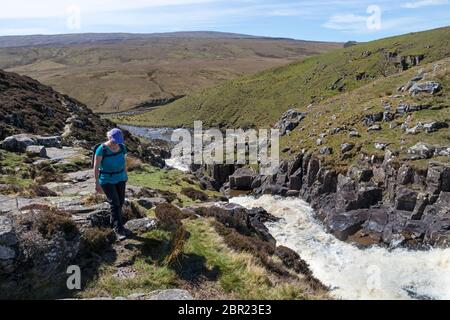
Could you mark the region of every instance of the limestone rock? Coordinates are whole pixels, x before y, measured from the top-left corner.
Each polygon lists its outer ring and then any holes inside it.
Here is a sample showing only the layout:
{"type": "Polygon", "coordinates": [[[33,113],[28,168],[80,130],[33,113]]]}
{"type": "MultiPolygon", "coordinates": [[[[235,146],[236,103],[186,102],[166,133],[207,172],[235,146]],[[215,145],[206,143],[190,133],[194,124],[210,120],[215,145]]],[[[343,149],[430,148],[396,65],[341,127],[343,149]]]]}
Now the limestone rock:
{"type": "Polygon", "coordinates": [[[341,144],[341,152],[344,153],[351,151],[354,147],[354,144],[350,143],[345,143],[341,144]]]}
{"type": "Polygon", "coordinates": [[[306,117],[306,113],[304,113],[297,111],[293,109],[289,109],[288,111],[283,114],[279,121],[275,124],[274,128],[280,130],[280,135],[284,135],[289,131],[291,131],[297,127],[301,121],[302,120],[306,117]]]}
{"type": "Polygon", "coordinates": [[[230,188],[234,190],[251,190],[252,184],[256,176],[256,174],[252,169],[248,168],[238,168],[229,178],[230,184],[230,188]]]}
{"type": "Polygon", "coordinates": [[[150,218],[146,217],[147,218],[135,219],[130,220],[125,224],[125,228],[130,231],[133,232],[143,233],[153,229],[156,227],[157,223],[155,219],[150,218]]]}
{"type": "Polygon", "coordinates": [[[415,96],[420,93],[424,93],[433,94],[441,90],[441,86],[439,83],[432,81],[426,81],[428,82],[416,83],[409,89],[409,93],[413,96],[415,96]]]}
{"type": "Polygon", "coordinates": [[[137,203],[146,209],[150,209],[155,207],[160,204],[168,202],[167,201],[167,200],[163,198],[159,197],[152,197],[150,198],[144,197],[137,199],[137,203]]]}
{"type": "Polygon", "coordinates": [[[35,156],[43,158],[46,158],[47,156],[47,152],[45,147],[44,146],[40,146],[33,145],[26,147],[26,153],[31,156],[35,156]]]}
{"type": "Polygon", "coordinates": [[[8,151],[15,152],[25,152],[27,147],[32,145],[36,145],[37,144],[35,139],[33,135],[25,134],[20,134],[16,135],[10,136],[4,139],[1,143],[1,148],[8,151]]]}

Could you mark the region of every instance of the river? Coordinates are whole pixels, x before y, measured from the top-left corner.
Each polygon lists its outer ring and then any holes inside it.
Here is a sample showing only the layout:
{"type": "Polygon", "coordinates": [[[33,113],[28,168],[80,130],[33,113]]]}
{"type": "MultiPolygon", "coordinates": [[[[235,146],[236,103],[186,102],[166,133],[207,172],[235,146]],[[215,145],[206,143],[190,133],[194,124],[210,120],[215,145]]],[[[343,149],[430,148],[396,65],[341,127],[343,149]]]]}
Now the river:
{"type": "MultiPolygon", "coordinates": [[[[171,140],[172,133],[177,129],[164,127],[160,128],[154,128],[142,127],[127,125],[119,125],[119,127],[127,130],[134,135],[142,137],[149,140],[153,140],[157,139],[162,140],[169,142],[173,142],[171,140]]],[[[181,171],[185,172],[189,171],[189,164],[184,163],[181,157],[174,157],[165,160],[166,165],[171,168],[177,169],[181,171]]]]}
{"type": "MultiPolygon", "coordinates": [[[[332,297],[343,299],[450,299],[450,249],[431,249],[427,251],[415,251],[399,248],[391,250],[382,247],[374,246],[370,248],[362,249],[348,243],[339,240],[327,232],[321,223],[314,216],[314,212],[308,204],[299,198],[284,198],[267,195],[258,198],[247,196],[231,198],[230,202],[236,203],[248,208],[255,207],[261,207],[282,220],[266,224],[270,232],[276,240],[278,245],[284,245],[296,251],[309,265],[315,277],[331,288],[332,297]]],[[[151,139],[164,139],[170,141],[170,136],[174,129],[166,128],[145,128],[122,126],[133,133],[151,139]]],[[[189,169],[178,159],[168,159],[166,165],[185,171],[189,169]]]]}
{"type": "Polygon", "coordinates": [[[433,249],[426,251],[412,251],[400,248],[391,250],[376,246],[365,249],[360,249],[353,245],[339,240],[327,232],[319,221],[314,218],[314,212],[307,203],[297,198],[284,198],[265,195],[258,198],[248,196],[233,198],[229,201],[248,208],[255,207],[262,207],[272,214],[283,219],[274,223],[268,223],[267,226],[279,245],[284,245],[296,251],[309,264],[314,276],[332,289],[331,293],[334,297],[344,299],[450,299],[450,248],[444,249],[433,249]]]}

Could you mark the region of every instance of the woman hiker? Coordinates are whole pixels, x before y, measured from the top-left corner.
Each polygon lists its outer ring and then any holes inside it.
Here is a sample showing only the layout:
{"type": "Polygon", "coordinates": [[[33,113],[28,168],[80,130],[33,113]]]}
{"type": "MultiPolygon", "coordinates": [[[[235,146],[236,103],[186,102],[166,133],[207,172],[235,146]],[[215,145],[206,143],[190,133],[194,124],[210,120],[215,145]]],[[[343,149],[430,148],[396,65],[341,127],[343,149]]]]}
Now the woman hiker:
{"type": "Polygon", "coordinates": [[[95,148],[94,161],[95,188],[98,193],[104,192],[111,207],[111,223],[116,235],[119,240],[124,240],[126,236],[122,218],[122,207],[124,203],[125,195],[126,183],[128,179],[126,165],[126,149],[122,132],[119,128],[115,128],[107,133],[107,142],[100,144],[95,148]]]}

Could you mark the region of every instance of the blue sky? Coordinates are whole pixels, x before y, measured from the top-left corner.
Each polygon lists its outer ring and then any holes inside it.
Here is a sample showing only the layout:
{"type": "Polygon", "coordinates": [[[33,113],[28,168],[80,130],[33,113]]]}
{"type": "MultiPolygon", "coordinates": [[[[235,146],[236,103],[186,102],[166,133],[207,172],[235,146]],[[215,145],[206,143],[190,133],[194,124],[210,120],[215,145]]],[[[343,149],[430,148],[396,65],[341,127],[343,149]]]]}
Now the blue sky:
{"type": "Polygon", "coordinates": [[[393,35],[450,25],[450,0],[267,0],[42,0],[38,1],[24,0],[13,0],[3,4],[0,13],[0,35],[47,34],[96,32],[130,32],[145,33],[158,32],[208,30],[312,40],[343,41],[352,40],[365,41],[393,35]]]}

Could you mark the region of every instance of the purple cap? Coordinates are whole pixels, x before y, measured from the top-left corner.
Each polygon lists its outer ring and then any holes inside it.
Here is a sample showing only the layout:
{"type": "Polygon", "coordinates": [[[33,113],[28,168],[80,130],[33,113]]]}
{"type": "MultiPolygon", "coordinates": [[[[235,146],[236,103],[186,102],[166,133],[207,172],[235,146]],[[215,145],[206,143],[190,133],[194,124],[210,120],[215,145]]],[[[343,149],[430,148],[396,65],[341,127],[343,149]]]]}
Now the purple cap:
{"type": "Polygon", "coordinates": [[[124,142],[124,140],[123,135],[121,130],[117,128],[115,128],[110,131],[109,130],[108,136],[111,140],[113,142],[119,144],[123,144],[124,142]]]}

